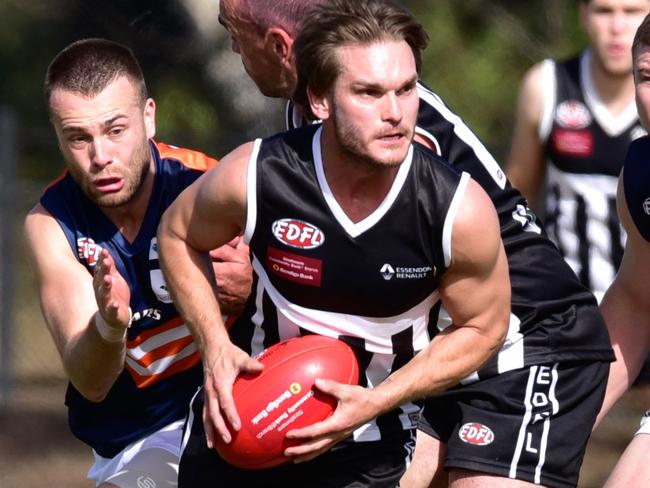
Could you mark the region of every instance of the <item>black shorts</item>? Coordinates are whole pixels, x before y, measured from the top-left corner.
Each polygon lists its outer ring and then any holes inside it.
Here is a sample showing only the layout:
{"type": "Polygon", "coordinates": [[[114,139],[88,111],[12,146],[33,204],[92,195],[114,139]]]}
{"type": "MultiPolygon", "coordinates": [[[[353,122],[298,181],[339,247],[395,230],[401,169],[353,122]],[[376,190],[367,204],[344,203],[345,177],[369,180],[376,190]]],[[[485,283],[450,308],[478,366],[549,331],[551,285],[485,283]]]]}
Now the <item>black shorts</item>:
{"type": "Polygon", "coordinates": [[[603,399],[609,370],[609,363],[579,363],[575,362],[533,366],[508,372],[491,378],[455,388],[426,400],[419,429],[446,443],[447,451],[445,461],[445,468],[458,468],[499,475],[559,488],[576,487],[586,445],[603,399]]]}
{"type": "Polygon", "coordinates": [[[257,488],[278,487],[287,488],[307,486],[317,488],[397,487],[414,449],[415,439],[413,431],[400,432],[389,439],[373,442],[350,443],[343,447],[329,451],[308,462],[296,464],[291,463],[268,469],[258,470],[244,470],[231,466],[221,459],[216,451],[207,447],[202,420],[203,398],[202,389],[192,402],[191,414],[185,427],[184,441],[186,444],[182,452],[179,469],[179,488],[193,488],[207,486],[215,486],[257,488]]]}

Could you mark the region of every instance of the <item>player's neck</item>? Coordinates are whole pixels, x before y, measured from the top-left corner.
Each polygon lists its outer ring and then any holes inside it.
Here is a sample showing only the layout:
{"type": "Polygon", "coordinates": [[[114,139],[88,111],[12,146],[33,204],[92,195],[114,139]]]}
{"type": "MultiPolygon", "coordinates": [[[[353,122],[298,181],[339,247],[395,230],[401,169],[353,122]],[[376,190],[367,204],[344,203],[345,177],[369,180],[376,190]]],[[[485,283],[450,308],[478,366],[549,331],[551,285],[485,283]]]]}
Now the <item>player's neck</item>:
{"type": "Polygon", "coordinates": [[[374,212],[385,199],[393,184],[399,170],[399,166],[383,167],[369,163],[361,163],[349,154],[336,148],[336,144],[328,143],[322,139],[322,156],[323,168],[328,185],[338,204],[352,222],[358,223],[374,212]]]}
{"type": "Polygon", "coordinates": [[[609,72],[593,57],[590,64],[590,68],[593,85],[600,99],[612,115],[617,115],[625,111],[633,101],[635,92],[632,72],[618,74],[609,72]]]}

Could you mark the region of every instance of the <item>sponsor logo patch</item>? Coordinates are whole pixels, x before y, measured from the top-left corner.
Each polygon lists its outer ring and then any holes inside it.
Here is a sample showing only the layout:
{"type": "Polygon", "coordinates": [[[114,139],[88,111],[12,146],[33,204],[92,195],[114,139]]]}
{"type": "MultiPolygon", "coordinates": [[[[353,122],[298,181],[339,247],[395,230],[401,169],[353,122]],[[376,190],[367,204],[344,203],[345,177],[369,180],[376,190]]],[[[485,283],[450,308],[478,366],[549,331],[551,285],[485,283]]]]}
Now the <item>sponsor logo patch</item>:
{"type": "Polygon", "coordinates": [[[309,249],[317,248],[324,243],[325,237],[322,231],[317,227],[307,222],[295,219],[282,219],[275,221],[272,225],[272,231],[277,240],[284,244],[294,248],[309,249]]]}
{"type": "Polygon", "coordinates": [[[593,136],[589,131],[583,130],[565,130],[559,129],[552,132],[552,142],[556,151],[560,154],[572,156],[587,157],[593,154],[593,136]]]}
{"type": "Polygon", "coordinates": [[[474,422],[463,424],[463,426],[459,429],[458,435],[461,440],[466,443],[479,446],[485,446],[491,444],[494,440],[495,436],[490,428],[482,424],[474,422]]]}
{"type": "Polygon", "coordinates": [[[559,125],[566,128],[573,129],[582,129],[590,125],[592,121],[592,117],[587,107],[582,102],[575,100],[567,100],[558,105],[555,118],[559,125]]]}
{"type": "Polygon", "coordinates": [[[413,267],[397,266],[393,266],[388,263],[384,263],[380,269],[380,273],[384,279],[384,280],[389,281],[394,278],[398,280],[405,280],[424,279],[428,277],[432,272],[434,277],[437,272],[436,267],[426,266],[413,267]]]}
{"type": "Polygon", "coordinates": [[[317,287],[321,287],[322,265],[322,260],[307,257],[290,253],[269,247],[267,254],[267,269],[274,274],[284,279],[304,285],[317,287]]]}
{"type": "Polygon", "coordinates": [[[97,245],[93,239],[86,237],[82,237],[77,240],[77,245],[78,255],[81,260],[87,262],[89,266],[93,267],[97,264],[100,252],[101,252],[102,248],[101,246],[97,245]]]}

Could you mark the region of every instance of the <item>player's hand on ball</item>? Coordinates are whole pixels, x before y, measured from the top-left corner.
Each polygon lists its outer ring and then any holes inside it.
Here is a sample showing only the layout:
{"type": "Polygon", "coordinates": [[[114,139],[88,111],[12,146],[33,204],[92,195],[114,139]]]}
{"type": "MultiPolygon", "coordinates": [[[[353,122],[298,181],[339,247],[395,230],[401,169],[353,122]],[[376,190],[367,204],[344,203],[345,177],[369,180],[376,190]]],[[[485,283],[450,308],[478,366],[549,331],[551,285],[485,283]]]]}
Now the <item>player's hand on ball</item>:
{"type": "Polygon", "coordinates": [[[324,420],[309,426],[287,432],[287,439],[302,440],[301,444],[285,449],[285,455],[294,457],[293,461],[298,463],[308,461],[327,451],[339,442],[350,436],[355,429],[377,416],[378,412],[371,400],[371,390],[360,386],[343,384],[331,380],[319,379],[314,383],[317,389],[332,396],[337,399],[337,406],[332,415],[324,420]]]}
{"type": "Polygon", "coordinates": [[[215,436],[220,436],[227,444],[232,440],[231,430],[236,431],[240,430],[241,422],[232,395],[232,387],[235,380],[240,373],[256,373],[261,371],[264,365],[251,357],[245,352],[226,340],[214,354],[207,353],[204,362],[204,389],[205,401],[203,419],[208,447],[213,447],[215,443],[215,436]]]}

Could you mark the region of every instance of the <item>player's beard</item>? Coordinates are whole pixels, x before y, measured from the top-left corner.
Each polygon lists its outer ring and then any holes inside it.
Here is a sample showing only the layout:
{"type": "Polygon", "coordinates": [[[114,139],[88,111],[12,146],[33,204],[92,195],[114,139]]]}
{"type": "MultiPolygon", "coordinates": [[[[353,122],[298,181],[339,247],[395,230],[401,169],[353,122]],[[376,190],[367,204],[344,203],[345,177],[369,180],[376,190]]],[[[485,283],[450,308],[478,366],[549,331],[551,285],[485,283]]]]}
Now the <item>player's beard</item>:
{"type": "Polygon", "coordinates": [[[397,153],[392,156],[379,159],[370,155],[370,144],[379,138],[383,134],[374,134],[366,135],[367,140],[363,140],[364,131],[359,127],[353,124],[349,124],[341,123],[339,117],[335,115],[333,118],[333,123],[340,150],[343,154],[344,158],[354,163],[376,170],[390,169],[399,166],[404,160],[408,152],[408,148],[413,139],[414,133],[414,128],[409,129],[405,126],[401,124],[395,128],[391,128],[390,132],[399,132],[403,134],[408,142],[404,147],[403,153],[397,153]]]}
{"type": "MultiPolygon", "coordinates": [[[[125,166],[125,172],[119,176],[123,178],[124,184],[122,188],[117,192],[113,193],[98,193],[94,186],[93,181],[87,177],[82,180],[84,181],[83,190],[87,197],[100,207],[109,208],[116,208],[127,204],[133,200],[139,192],[145,181],[150,168],[151,152],[148,141],[146,141],[134,151],[133,156],[129,164],[125,166]]],[[[95,175],[104,178],[111,175],[95,175]]],[[[80,181],[79,177],[74,179],[80,181]]]]}

